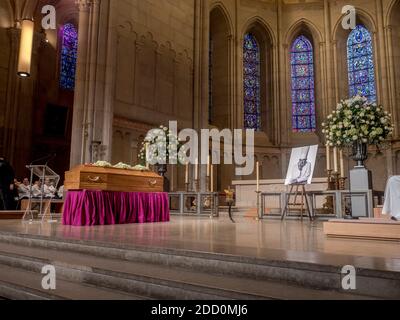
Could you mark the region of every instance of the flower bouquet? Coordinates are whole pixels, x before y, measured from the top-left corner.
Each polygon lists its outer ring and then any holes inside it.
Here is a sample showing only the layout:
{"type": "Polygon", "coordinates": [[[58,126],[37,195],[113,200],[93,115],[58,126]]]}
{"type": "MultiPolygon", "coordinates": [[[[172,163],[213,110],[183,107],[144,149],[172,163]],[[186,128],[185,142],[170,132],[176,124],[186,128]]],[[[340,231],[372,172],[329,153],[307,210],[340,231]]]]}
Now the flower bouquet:
{"type": "Polygon", "coordinates": [[[392,116],[381,106],[374,103],[370,103],[366,97],[357,96],[350,99],[341,101],[337,106],[336,110],[328,116],[326,122],[322,124],[323,129],[322,131],[325,136],[328,146],[341,148],[353,146],[355,144],[374,145],[379,148],[385,144],[390,138],[394,129],[392,122],[392,116]]]}

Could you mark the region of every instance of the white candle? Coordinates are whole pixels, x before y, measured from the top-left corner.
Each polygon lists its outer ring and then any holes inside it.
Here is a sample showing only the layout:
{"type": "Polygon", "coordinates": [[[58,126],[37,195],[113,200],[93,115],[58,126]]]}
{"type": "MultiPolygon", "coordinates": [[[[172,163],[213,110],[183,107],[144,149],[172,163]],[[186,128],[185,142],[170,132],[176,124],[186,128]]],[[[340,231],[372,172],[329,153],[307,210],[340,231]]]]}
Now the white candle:
{"type": "Polygon", "coordinates": [[[344,156],[342,148],[340,151],[340,169],[341,177],[344,178],[345,176],[344,160],[344,156]]]}
{"type": "Polygon", "coordinates": [[[211,168],[210,164],[211,166],[210,157],[211,156],[208,156],[207,163],[207,177],[210,177],[210,172],[211,168]]]}
{"type": "Polygon", "coordinates": [[[326,165],[327,171],[331,170],[331,161],[330,146],[328,145],[326,145],[326,157],[327,163],[326,165]]]}
{"type": "Polygon", "coordinates": [[[188,184],[189,182],[189,165],[187,162],[185,170],[185,184],[188,184]]]}
{"type": "Polygon", "coordinates": [[[210,186],[210,191],[213,192],[214,192],[214,167],[215,166],[211,165],[211,171],[210,186]]]}
{"type": "Polygon", "coordinates": [[[257,179],[256,177],[257,181],[257,192],[261,191],[260,190],[260,172],[259,163],[257,160],[256,167],[256,175],[257,179]]]}
{"type": "Polygon", "coordinates": [[[338,150],[336,146],[334,149],[334,172],[337,173],[339,172],[338,167],[338,150]]]}
{"type": "Polygon", "coordinates": [[[199,174],[198,168],[199,170],[198,165],[199,165],[198,162],[199,162],[197,158],[196,160],[195,165],[195,179],[197,182],[198,178],[198,172],[199,174]]]}

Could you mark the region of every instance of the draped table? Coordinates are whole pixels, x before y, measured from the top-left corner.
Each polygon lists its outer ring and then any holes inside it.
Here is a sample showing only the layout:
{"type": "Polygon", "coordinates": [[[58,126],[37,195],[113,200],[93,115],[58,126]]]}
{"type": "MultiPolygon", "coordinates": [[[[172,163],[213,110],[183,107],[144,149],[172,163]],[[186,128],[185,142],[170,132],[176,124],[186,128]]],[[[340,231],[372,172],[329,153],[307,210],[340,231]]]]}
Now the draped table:
{"type": "Polygon", "coordinates": [[[103,191],[81,190],[69,190],[65,202],[63,216],[63,225],[80,226],[113,225],[118,224],[149,223],[166,222],[170,221],[169,202],[168,193],[159,192],[154,193],[132,192],[119,192],[103,191]]]}

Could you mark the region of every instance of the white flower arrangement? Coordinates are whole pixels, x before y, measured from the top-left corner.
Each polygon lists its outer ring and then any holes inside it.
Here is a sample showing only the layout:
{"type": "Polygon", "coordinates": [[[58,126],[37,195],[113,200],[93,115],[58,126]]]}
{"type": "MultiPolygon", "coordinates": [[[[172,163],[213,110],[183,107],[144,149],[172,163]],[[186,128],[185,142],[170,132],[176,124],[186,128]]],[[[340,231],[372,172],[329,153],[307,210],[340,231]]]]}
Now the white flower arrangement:
{"type": "Polygon", "coordinates": [[[149,170],[145,167],[141,165],[137,165],[133,167],[131,165],[121,162],[113,166],[113,165],[106,161],[97,161],[96,163],[92,164],[92,166],[106,168],[110,168],[121,169],[137,171],[146,171],[149,170]]]}
{"type": "Polygon", "coordinates": [[[370,103],[366,97],[356,96],[350,99],[341,101],[337,106],[337,108],[332,114],[328,116],[326,122],[322,124],[323,129],[322,132],[325,136],[328,145],[334,147],[340,147],[351,146],[356,142],[379,146],[390,138],[394,130],[392,122],[392,115],[385,111],[383,107],[379,106],[375,103],[370,103]]]}
{"type": "Polygon", "coordinates": [[[150,131],[142,144],[142,147],[139,153],[138,157],[141,165],[146,165],[147,162],[150,162],[150,159],[145,159],[148,155],[147,153],[146,146],[152,149],[152,157],[158,158],[158,163],[163,163],[167,164],[169,159],[177,159],[178,163],[184,163],[185,159],[183,156],[184,147],[180,142],[177,136],[170,131],[168,127],[161,126],[158,128],[150,131]]]}

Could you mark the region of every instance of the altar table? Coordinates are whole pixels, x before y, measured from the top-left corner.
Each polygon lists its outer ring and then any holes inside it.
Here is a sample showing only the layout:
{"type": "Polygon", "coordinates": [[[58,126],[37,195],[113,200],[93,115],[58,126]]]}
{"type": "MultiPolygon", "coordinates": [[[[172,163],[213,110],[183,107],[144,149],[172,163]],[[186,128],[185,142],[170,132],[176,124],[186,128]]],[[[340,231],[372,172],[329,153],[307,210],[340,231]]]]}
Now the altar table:
{"type": "Polygon", "coordinates": [[[117,192],[103,191],[81,190],[70,190],[67,194],[64,207],[63,220],[63,225],[80,226],[113,225],[118,224],[148,223],[163,222],[168,222],[170,218],[168,194],[160,192],[156,193],[130,192],[117,192]]]}

